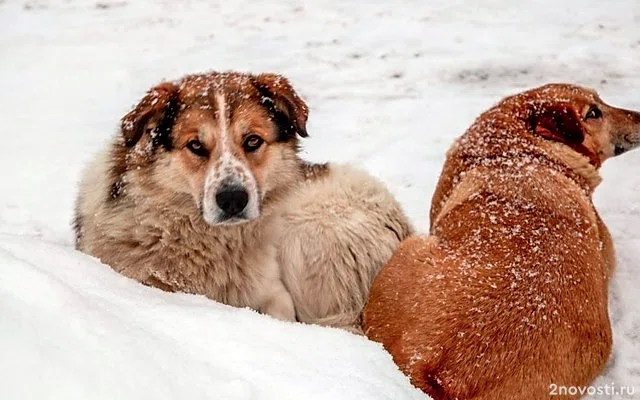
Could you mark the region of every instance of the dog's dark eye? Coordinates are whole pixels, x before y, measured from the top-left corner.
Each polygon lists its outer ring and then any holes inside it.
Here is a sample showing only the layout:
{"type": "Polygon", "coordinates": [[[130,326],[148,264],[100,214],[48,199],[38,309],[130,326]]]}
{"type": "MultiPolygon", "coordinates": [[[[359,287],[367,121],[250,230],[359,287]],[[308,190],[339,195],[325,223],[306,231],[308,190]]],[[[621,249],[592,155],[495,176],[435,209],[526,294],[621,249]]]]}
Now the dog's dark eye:
{"type": "Polygon", "coordinates": [[[199,140],[195,139],[189,141],[186,146],[192,153],[198,156],[203,157],[207,156],[208,152],[206,148],[204,146],[199,140]]]}
{"type": "Polygon", "coordinates": [[[264,141],[260,136],[254,135],[249,135],[244,141],[242,146],[246,152],[253,152],[260,148],[264,141]]]}
{"type": "Polygon", "coordinates": [[[592,119],[598,119],[602,118],[602,113],[600,109],[596,106],[591,106],[591,107],[588,111],[585,116],[585,120],[592,119]]]}

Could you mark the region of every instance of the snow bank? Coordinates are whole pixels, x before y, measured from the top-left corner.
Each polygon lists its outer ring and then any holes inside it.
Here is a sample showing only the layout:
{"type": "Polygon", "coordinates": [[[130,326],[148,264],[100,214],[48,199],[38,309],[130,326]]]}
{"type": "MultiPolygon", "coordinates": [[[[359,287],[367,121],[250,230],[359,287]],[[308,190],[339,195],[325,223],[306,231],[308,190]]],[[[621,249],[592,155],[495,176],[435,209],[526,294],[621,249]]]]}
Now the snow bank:
{"type": "Polygon", "coordinates": [[[0,235],[0,355],[0,396],[4,399],[213,399],[225,400],[272,399],[421,399],[425,397],[398,371],[387,353],[377,344],[339,330],[278,321],[246,309],[236,309],[212,302],[203,297],[168,293],[146,287],[119,275],[90,257],[59,245],[22,237],[0,235]]]}

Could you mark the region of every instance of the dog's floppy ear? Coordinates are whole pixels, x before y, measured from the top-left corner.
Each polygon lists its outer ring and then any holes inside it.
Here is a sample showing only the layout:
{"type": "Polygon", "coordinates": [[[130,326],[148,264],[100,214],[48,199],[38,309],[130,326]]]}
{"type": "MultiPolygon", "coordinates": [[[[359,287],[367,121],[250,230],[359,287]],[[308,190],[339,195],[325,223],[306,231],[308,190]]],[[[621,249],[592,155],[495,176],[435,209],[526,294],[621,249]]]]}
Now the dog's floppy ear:
{"type": "Polygon", "coordinates": [[[300,137],[307,137],[306,124],[308,113],[308,108],[304,101],[299,97],[287,79],[280,75],[267,73],[258,75],[253,77],[252,82],[261,96],[260,102],[266,107],[280,131],[282,141],[292,137],[297,133],[300,137]]]}
{"type": "Polygon", "coordinates": [[[569,105],[558,104],[541,107],[538,112],[534,112],[531,122],[535,134],[547,139],[564,143],[581,154],[589,158],[591,164],[598,167],[602,164],[597,153],[585,145],[585,132],[581,123],[580,118],[574,108],[569,105]]]}
{"type": "Polygon", "coordinates": [[[178,95],[179,87],[172,83],[165,82],[149,90],[132,111],[126,114],[121,120],[121,130],[126,146],[132,147],[146,134],[152,134],[152,139],[155,145],[167,139],[178,109],[178,95]]]}
{"type": "Polygon", "coordinates": [[[534,132],[538,135],[544,138],[569,144],[570,145],[579,144],[583,142],[585,137],[582,125],[579,117],[574,109],[569,105],[556,104],[554,105],[544,105],[537,111],[535,111],[531,121],[534,132]]]}

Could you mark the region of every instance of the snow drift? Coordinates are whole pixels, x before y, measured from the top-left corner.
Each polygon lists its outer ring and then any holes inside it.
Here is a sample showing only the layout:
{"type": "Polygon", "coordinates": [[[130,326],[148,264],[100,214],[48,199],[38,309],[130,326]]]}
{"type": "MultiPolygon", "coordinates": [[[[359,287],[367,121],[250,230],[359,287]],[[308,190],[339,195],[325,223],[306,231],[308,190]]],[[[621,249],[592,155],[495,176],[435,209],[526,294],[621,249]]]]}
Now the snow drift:
{"type": "Polygon", "coordinates": [[[178,398],[234,400],[257,399],[420,399],[424,396],[409,384],[380,345],[340,330],[278,321],[247,309],[235,309],[198,296],[165,293],[119,275],[90,257],[61,246],[27,238],[0,235],[0,328],[0,372],[2,379],[0,394],[3,399],[174,399],[178,398]]]}

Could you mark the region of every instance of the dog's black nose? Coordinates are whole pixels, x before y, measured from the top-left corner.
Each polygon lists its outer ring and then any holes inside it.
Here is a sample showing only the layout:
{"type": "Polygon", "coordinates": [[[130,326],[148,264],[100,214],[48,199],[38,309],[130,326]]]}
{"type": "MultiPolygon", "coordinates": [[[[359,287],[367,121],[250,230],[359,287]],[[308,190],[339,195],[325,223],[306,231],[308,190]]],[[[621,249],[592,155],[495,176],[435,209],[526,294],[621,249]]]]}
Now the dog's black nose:
{"type": "Polygon", "coordinates": [[[249,197],[248,192],[243,188],[239,186],[230,186],[232,187],[227,187],[220,190],[216,193],[216,203],[227,215],[232,216],[241,212],[247,205],[249,197]]]}

